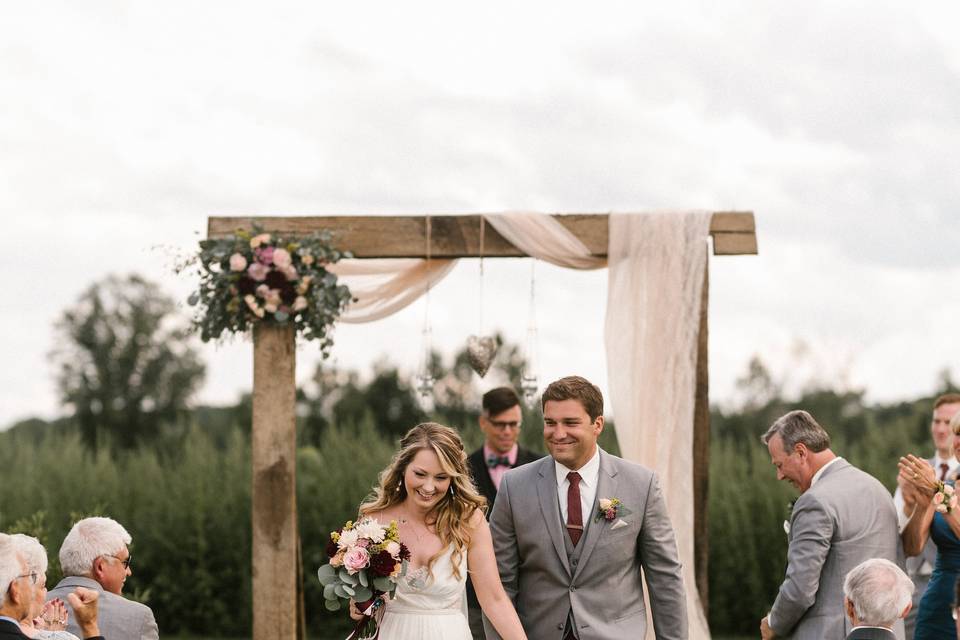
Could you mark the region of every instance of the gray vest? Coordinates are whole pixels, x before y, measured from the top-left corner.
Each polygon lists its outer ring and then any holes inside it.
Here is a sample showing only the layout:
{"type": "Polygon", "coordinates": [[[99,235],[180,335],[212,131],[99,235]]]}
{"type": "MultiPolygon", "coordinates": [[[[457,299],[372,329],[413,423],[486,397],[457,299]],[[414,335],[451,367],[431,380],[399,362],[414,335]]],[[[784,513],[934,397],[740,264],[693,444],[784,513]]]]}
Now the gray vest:
{"type": "MultiPolygon", "coordinates": [[[[583,515],[583,530],[579,541],[576,547],[574,547],[566,528],[566,523],[562,522],[565,549],[572,574],[576,572],[584,546],[584,542],[587,535],[587,532],[593,521],[592,515],[594,511],[588,511],[588,513],[583,515]]],[[[577,631],[577,627],[572,608],[568,615],[567,628],[573,630],[575,637],[579,637],[577,631]]]]}

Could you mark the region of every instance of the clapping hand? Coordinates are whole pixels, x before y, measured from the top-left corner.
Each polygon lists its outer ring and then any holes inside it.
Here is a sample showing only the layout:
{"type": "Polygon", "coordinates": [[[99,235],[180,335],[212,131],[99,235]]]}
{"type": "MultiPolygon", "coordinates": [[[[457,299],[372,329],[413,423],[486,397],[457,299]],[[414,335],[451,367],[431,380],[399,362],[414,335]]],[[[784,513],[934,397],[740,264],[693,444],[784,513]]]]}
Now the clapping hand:
{"type": "Polygon", "coordinates": [[[930,500],[936,492],[939,484],[936,478],[936,473],[930,464],[925,460],[918,458],[911,453],[906,456],[900,458],[898,465],[899,469],[898,480],[904,484],[912,487],[923,496],[930,500]]]}
{"type": "Polygon", "coordinates": [[[34,619],[34,626],[39,629],[49,631],[61,631],[65,630],[67,621],[67,611],[65,603],[58,598],[49,601],[45,604],[40,615],[34,619]]]}

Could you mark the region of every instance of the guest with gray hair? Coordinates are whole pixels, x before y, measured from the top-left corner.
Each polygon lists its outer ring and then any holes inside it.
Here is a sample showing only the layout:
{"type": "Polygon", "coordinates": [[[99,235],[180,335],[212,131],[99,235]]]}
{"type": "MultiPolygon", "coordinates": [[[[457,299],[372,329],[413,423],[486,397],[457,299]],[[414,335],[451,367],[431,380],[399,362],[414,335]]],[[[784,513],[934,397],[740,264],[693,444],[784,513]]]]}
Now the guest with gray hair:
{"type": "MultiPolygon", "coordinates": [[[[830,436],[807,411],[788,412],[774,423],[760,439],[767,447],[778,479],[792,483],[801,493],[793,506],[788,529],[788,550],[786,575],[770,613],[761,620],[761,637],[766,640],[778,637],[789,637],[798,640],[844,640],[848,630],[842,604],[843,579],[848,571],[869,558],[881,558],[896,562],[899,546],[899,537],[895,507],[891,496],[879,481],[850,464],[830,450],[830,436]]],[[[898,639],[903,639],[903,622],[897,619],[894,630],[898,639]]]]}
{"type": "MultiPolygon", "coordinates": [[[[124,527],[112,519],[104,517],[90,517],[77,522],[67,535],[60,549],[59,558],[64,577],[47,595],[48,600],[64,596],[78,585],[99,592],[100,604],[100,626],[107,638],[158,640],[159,632],[152,610],[146,605],[124,598],[121,594],[126,578],[132,574],[130,567],[132,559],[128,546],[133,540],[124,527]]],[[[66,630],[77,633],[76,621],[70,615],[66,630]]]]}
{"type": "Polygon", "coordinates": [[[15,547],[27,565],[27,571],[37,576],[35,592],[28,611],[19,623],[22,632],[28,637],[37,640],[79,640],[75,635],[65,630],[68,616],[65,603],[58,598],[43,603],[46,592],[46,574],[48,563],[46,550],[36,538],[23,534],[12,534],[15,547]]]}
{"type": "MultiPolygon", "coordinates": [[[[28,562],[21,550],[22,541],[10,535],[0,534],[0,640],[25,640],[29,637],[24,634],[19,621],[28,616],[32,606],[42,601],[43,586],[40,582],[41,576],[29,567],[28,562]]],[[[99,633],[97,621],[97,593],[81,588],[68,594],[68,600],[73,607],[85,640],[103,640],[99,633]]]]}
{"type": "Polygon", "coordinates": [[[844,603],[845,611],[853,626],[846,640],[894,640],[896,636],[892,629],[897,620],[904,618],[912,607],[911,599],[914,589],[914,585],[905,572],[893,563],[884,559],[874,558],[865,561],[847,573],[844,583],[844,603]]]}

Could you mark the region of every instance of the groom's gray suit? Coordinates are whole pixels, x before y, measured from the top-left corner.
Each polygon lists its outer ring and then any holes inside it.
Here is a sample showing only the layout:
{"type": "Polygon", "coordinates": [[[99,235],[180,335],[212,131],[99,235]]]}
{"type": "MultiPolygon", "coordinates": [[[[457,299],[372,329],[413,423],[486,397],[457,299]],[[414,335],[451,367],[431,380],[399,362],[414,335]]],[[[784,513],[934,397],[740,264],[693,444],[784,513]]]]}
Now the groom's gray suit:
{"type": "MultiPolygon", "coordinates": [[[[640,465],[620,459],[601,450],[597,490],[593,508],[583,514],[584,534],[578,545],[573,547],[561,519],[554,459],[549,456],[507,472],[503,477],[490,522],[500,576],[507,594],[513,601],[527,635],[532,640],[561,640],[571,611],[578,639],[644,638],[647,622],[641,582],[641,568],[649,588],[654,628],[658,639],[683,640],[687,638],[686,602],[675,538],[655,473],[640,465]],[[627,524],[595,519],[600,498],[618,498],[631,513],[620,518],[627,524]]],[[[487,640],[500,638],[485,619],[487,640]]]]}
{"type": "MultiPolygon", "coordinates": [[[[844,611],[843,583],[847,572],[869,558],[883,558],[903,566],[898,558],[899,538],[896,513],[891,496],[879,481],[842,459],[836,459],[815,483],[796,500],[791,517],[786,575],[770,613],[770,625],[777,636],[801,640],[844,640],[852,626],[844,611]]],[[[894,628],[897,638],[903,639],[903,620],[898,620],[894,628]]]]}

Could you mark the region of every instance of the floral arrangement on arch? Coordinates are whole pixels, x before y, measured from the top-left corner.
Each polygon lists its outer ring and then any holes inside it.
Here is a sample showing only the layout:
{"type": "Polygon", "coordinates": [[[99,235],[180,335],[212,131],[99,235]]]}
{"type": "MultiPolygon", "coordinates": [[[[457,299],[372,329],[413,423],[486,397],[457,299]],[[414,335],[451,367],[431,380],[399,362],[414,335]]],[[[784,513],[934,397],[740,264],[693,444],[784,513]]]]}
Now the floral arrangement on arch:
{"type": "Polygon", "coordinates": [[[351,299],[348,287],[338,283],[336,275],[326,269],[327,265],[352,256],[349,252],[341,252],[330,246],[330,232],[322,231],[300,238],[284,237],[255,229],[253,233],[239,229],[231,236],[199,241],[200,285],[187,301],[198,309],[194,321],[200,331],[203,342],[219,338],[225,331],[234,333],[247,331],[260,322],[282,325],[292,324],[300,336],[308,340],[318,340],[325,358],[332,343],[330,328],[351,299]]]}

